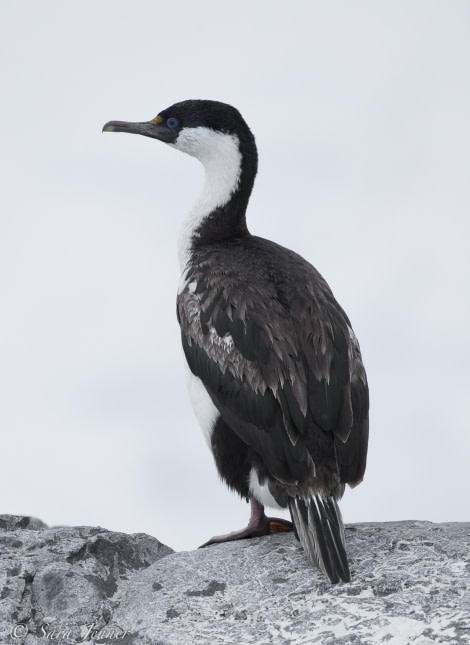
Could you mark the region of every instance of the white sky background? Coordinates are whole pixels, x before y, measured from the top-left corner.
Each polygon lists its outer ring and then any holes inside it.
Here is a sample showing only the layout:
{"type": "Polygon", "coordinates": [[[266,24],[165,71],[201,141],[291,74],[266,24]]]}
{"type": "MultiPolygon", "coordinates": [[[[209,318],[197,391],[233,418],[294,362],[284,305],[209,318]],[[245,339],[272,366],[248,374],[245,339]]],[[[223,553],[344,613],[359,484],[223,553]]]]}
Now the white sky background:
{"type": "Polygon", "coordinates": [[[151,139],[100,132],[107,120],[148,120],[175,101],[191,98],[214,98],[237,105],[256,135],[261,160],[248,216],[250,230],[298,251],[321,271],[350,317],[361,344],[371,388],[371,430],[369,462],[364,483],[342,499],[345,522],[401,520],[468,521],[469,390],[470,264],[470,5],[467,1],[311,2],[110,2],[26,2],[3,0],[0,11],[1,90],[0,113],[0,426],[1,432],[0,513],[36,515],[50,525],[100,525],[113,530],[150,533],[176,549],[192,549],[212,535],[243,527],[250,509],[221,484],[187,398],[175,306],[179,272],[175,250],[179,226],[202,186],[203,171],[198,162],[151,139]]]}

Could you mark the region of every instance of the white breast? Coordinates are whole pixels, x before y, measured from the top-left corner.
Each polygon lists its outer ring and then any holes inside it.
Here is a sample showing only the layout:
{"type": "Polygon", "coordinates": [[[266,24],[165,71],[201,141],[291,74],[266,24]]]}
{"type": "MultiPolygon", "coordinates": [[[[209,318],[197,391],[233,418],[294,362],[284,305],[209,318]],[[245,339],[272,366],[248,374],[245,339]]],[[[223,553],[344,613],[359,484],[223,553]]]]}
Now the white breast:
{"type": "Polygon", "coordinates": [[[206,390],[201,380],[190,371],[189,367],[187,367],[187,384],[191,403],[195,414],[201,427],[205,440],[211,450],[211,439],[214,428],[220,414],[206,390]]]}
{"type": "Polygon", "coordinates": [[[217,208],[227,203],[238,186],[240,178],[242,157],[239,148],[239,140],[235,135],[219,132],[203,127],[183,129],[175,143],[170,145],[197,158],[204,165],[206,174],[203,190],[199,198],[183,224],[178,241],[178,250],[181,269],[185,268],[188,260],[191,241],[202,221],[206,217],[217,208]]]}

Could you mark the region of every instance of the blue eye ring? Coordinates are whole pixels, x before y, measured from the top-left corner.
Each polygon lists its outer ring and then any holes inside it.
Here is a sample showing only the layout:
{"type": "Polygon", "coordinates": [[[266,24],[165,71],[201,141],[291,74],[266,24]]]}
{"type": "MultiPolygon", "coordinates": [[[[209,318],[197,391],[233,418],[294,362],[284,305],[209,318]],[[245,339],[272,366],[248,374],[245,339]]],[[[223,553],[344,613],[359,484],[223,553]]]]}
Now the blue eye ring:
{"type": "Polygon", "coordinates": [[[176,129],[178,127],[179,123],[178,119],[177,119],[173,117],[169,117],[166,123],[168,128],[174,130],[172,129],[176,129]]]}

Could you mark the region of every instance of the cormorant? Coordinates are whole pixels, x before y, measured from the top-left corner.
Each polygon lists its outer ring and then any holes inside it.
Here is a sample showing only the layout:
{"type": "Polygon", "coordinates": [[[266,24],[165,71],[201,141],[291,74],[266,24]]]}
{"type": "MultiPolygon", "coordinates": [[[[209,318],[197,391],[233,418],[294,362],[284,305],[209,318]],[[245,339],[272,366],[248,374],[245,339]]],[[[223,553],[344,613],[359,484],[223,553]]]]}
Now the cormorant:
{"type": "Polygon", "coordinates": [[[182,275],[177,298],[177,313],[185,355],[189,368],[189,389],[193,407],[215,459],[218,472],[229,487],[251,502],[251,516],[246,529],[210,539],[205,545],[292,529],[290,521],[266,517],[263,506],[289,508],[295,533],[309,558],[333,583],[350,580],[344,530],[338,503],[347,482],[352,487],[361,482],[365,470],[368,439],[368,386],[359,345],[348,318],[317,269],[299,255],[275,243],[249,234],[245,214],[257,171],[257,150],[254,137],[238,110],[228,104],[206,100],[186,100],[164,110],[149,122],[133,123],[112,120],[103,127],[104,131],[135,133],[156,139],[200,159],[206,170],[203,192],[183,224],[179,240],[179,253],[182,275]]]}

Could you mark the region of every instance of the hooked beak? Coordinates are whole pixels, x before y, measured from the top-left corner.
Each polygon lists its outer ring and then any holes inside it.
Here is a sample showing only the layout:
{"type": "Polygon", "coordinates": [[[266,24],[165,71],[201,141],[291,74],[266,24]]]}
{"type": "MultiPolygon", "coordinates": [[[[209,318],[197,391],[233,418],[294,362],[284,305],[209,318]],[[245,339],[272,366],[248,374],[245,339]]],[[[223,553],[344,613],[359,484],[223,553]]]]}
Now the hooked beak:
{"type": "Polygon", "coordinates": [[[162,117],[157,117],[149,122],[136,122],[110,121],[104,125],[102,131],[105,132],[123,132],[142,135],[162,141],[166,143],[174,143],[177,137],[177,133],[171,130],[165,125],[163,123],[162,117]]]}

